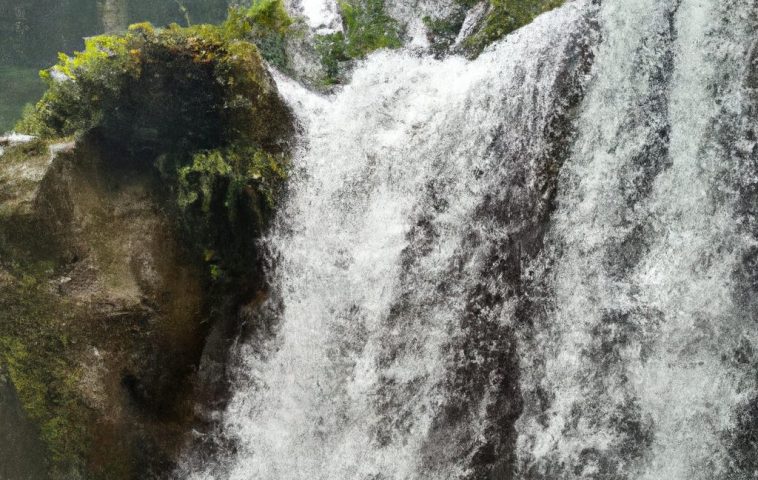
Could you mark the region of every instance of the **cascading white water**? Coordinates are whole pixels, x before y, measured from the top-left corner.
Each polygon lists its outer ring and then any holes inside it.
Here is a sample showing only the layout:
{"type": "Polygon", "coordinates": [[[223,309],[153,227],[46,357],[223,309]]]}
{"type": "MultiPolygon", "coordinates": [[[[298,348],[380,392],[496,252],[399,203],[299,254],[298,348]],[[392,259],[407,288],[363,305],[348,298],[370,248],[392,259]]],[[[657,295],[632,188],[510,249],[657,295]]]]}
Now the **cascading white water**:
{"type": "Polygon", "coordinates": [[[240,347],[240,374],[223,419],[223,433],[236,446],[215,459],[187,463],[181,478],[255,480],[595,478],[632,479],[753,478],[734,453],[741,424],[736,417],[755,396],[755,312],[737,299],[746,286],[734,279],[755,241],[737,207],[749,181],[732,147],[756,154],[748,102],[756,3],[748,0],[573,1],[511,35],[471,63],[457,57],[439,61],[404,52],[377,52],[356,69],[350,84],[332,97],[321,97],[280,76],[278,86],[302,123],[303,133],[288,196],[266,245],[276,260],[271,279],[278,313],[273,331],[240,347]]]}
{"type": "Polygon", "coordinates": [[[755,33],[756,2],[682,1],[641,1],[604,3],[600,13],[603,41],[598,50],[593,84],[576,125],[579,137],[562,173],[558,205],[543,262],[551,264],[545,280],[554,296],[537,331],[538,339],[523,350],[545,365],[525,378],[524,391],[540,387],[553,398],[541,426],[536,415],[520,419],[522,458],[545,477],[673,479],[753,478],[754,471],[726,477],[731,459],[724,436],[734,425],[738,405],[755,397],[755,368],[735,365],[734,356],[744,341],[749,345],[758,340],[754,312],[734,303],[736,284],[732,277],[753,242],[736,217],[738,179],[756,174],[738,170],[734,151],[741,138],[724,138],[718,129],[748,114],[745,81],[752,67],[748,57],[755,33]],[[575,474],[564,474],[558,465],[572,465],[575,474]]]}

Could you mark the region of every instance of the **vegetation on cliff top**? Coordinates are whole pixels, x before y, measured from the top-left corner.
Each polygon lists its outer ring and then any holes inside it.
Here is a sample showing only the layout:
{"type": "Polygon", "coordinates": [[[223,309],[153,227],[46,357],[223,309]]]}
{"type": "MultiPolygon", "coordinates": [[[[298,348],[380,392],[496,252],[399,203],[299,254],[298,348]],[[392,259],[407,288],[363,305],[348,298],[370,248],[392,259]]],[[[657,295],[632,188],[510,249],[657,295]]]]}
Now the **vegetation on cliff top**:
{"type": "MultiPolygon", "coordinates": [[[[564,0],[490,0],[490,9],[480,30],[466,40],[464,48],[467,53],[474,56],[479,54],[486,46],[534,20],[536,16],[562,5],[564,0]]],[[[471,5],[471,0],[458,0],[464,4],[471,5]]]]}
{"type": "Polygon", "coordinates": [[[129,148],[149,149],[155,152],[182,151],[225,145],[242,141],[273,148],[283,123],[272,117],[281,106],[274,86],[261,62],[258,48],[239,37],[248,32],[249,24],[234,17],[222,26],[202,25],[183,28],[175,25],[159,30],[148,24],[133,24],[126,34],[97,36],[87,39],[85,50],[70,56],[61,53],[59,64],[41,73],[49,88],[40,101],[18,124],[17,131],[50,138],[82,133],[96,129],[109,138],[129,148]]]}

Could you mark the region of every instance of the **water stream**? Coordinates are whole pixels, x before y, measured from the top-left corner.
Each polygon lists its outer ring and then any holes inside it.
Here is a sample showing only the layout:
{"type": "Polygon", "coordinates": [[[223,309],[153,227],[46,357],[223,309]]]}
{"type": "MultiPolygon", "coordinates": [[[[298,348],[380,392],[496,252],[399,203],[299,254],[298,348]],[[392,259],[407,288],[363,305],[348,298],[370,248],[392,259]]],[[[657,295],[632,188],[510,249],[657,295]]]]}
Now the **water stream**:
{"type": "Polygon", "coordinates": [[[287,199],[273,230],[260,247],[270,252],[273,295],[264,313],[271,326],[240,347],[233,398],[222,415],[222,435],[232,446],[213,458],[194,456],[182,467],[180,478],[245,480],[637,479],[641,480],[752,479],[758,471],[756,376],[757,200],[756,91],[758,2],[751,0],[577,0],[547,14],[490,48],[474,62],[455,57],[440,61],[408,51],[375,53],[357,68],[349,85],[329,97],[318,95],[279,75],[278,85],[303,127],[287,199]]]}

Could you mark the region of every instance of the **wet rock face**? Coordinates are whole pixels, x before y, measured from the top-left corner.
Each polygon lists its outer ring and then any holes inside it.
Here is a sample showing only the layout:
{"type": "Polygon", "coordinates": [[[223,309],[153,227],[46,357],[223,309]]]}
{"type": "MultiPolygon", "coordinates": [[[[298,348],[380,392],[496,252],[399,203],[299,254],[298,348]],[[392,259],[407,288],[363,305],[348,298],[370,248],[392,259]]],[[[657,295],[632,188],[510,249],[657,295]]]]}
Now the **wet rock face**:
{"type": "MultiPolygon", "coordinates": [[[[239,330],[237,310],[266,293],[259,266],[252,264],[228,283],[238,285],[240,292],[232,292],[212,279],[206,263],[182,222],[157,171],[130,169],[131,163],[114,161],[114,153],[89,136],[78,143],[9,147],[0,167],[0,363],[9,368],[0,399],[0,415],[11,416],[19,436],[42,445],[36,452],[53,451],[38,463],[53,478],[65,478],[73,472],[95,478],[149,478],[169,472],[190,428],[199,421],[195,405],[216,404],[224,399],[227,346],[239,330]]],[[[0,456],[13,456],[14,443],[1,443],[0,456]]],[[[22,479],[22,473],[8,474],[1,478],[22,479]]]]}
{"type": "MultiPolygon", "coordinates": [[[[90,472],[93,478],[132,478],[144,471],[159,471],[170,460],[192,418],[192,374],[200,358],[207,329],[203,321],[208,308],[203,263],[191,255],[163,202],[156,179],[149,174],[107,170],[102,159],[106,154],[93,145],[83,144],[53,155],[52,161],[36,166],[41,177],[27,200],[2,219],[4,233],[23,226],[3,235],[4,306],[0,331],[2,342],[0,358],[11,367],[6,390],[15,391],[55,455],[47,461],[55,474],[79,469],[90,472]],[[60,444],[57,434],[67,434],[67,441],[77,445],[75,452],[60,444]],[[48,355],[60,363],[60,371],[49,365],[48,355]],[[49,352],[37,352],[32,347],[42,343],[49,352]],[[55,397],[67,399],[58,406],[55,397]]],[[[0,454],[10,454],[4,446],[0,454]]]]}

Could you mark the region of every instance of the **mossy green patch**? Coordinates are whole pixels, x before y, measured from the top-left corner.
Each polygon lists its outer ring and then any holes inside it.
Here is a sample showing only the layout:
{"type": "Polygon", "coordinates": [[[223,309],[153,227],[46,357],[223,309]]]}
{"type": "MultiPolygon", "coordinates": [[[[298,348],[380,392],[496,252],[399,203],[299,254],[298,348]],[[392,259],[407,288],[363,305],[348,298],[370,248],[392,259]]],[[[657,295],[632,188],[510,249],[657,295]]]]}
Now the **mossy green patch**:
{"type": "Polygon", "coordinates": [[[199,201],[202,212],[208,212],[213,194],[213,184],[220,178],[226,179],[229,186],[226,195],[228,205],[242,188],[251,188],[260,194],[260,205],[268,210],[273,209],[281,186],[281,180],[286,179],[286,157],[282,155],[273,155],[259,149],[240,150],[216,150],[200,152],[194,155],[192,164],[179,169],[180,189],[179,203],[182,208],[188,208],[199,201]]]}
{"type": "MultiPolygon", "coordinates": [[[[36,108],[18,126],[20,131],[46,137],[92,133],[127,155],[119,155],[120,162],[155,163],[168,184],[174,184],[210,158],[224,158],[241,168],[259,164],[255,159],[266,157],[285,162],[283,141],[291,128],[289,111],[281,101],[254,45],[237,37],[261,34],[263,30],[283,34],[290,22],[280,0],[262,0],[246,10],[232,9],[228,20],[223,26],[201,25],[184,28],[175,25],[159,31],[148,24],[133,25],[125,35],[95,37],[87,40],[85,51],[70,56],[61,54],[59,64],[42,73],[50,87],[36,108]],[[214,155],[201,152],[218,151],[214,155]]],[[[260,188],[262,198],[271,198],[272,184],[283,182],[281,165],[274,169],[258,168],[260,179],[256,180],[239,170],[230,178],[225,171],[215,171],[215,181],[260,188]]],[[[197,188],[207,188],[210,172],[205,170],[204,183],[197,183],[197,188]]],[[[189,185],[185,181],[179,202],[185,202],[189,185]]]]}
{"type": "Polygon", "coordinates": [[[78,368],[71,353],[76,344],[77,330],[75,325],[77,310],[74,305],[62,305],[51,291],[51,285],[48,280],[52,277],[53,265],[47,261],[24,265],[14,264],[7,267],[5,280],[0,285],[0,360],[12,382],[27,415],[39,426],[41,438],[50,452],[50,478],[65,478],[71,472],[81,471],[91,439],[85,429],[90,413],[77,391],[79,378],[78,368]]]}
{"type": "Polygon", "coordinates": [[[277,135],[269,130],[282,125],[271,124],[272,108],[280,106],[255,47],[248,42],[229,38],[226,28],[204,25],[182,28],[175,25],[163,30],[155,30],[148,24],[133,25],[126,34],[119,36],[101,36],[88,39],[85,50],[70,56],[61,54],[59,64],[41,74],[48,84],[48,90],[33,112],[18,124],[18,131],[47,137],[71,135],[97,129],[110,140],[125,146],[138,145],[141,150],[164,151],[168,150],[183,151],[206,148],[235,142],[242,129],[254,141],[264,144],[277,135]],[[259,121],[247,127],[238,124],[239,118],[258,119],[266,113],[268,122],[259,121]]]}
{"type": "Polygon", "coordinates": [[[356,0],[352,1],[340,1],[339,6],[345,29],[345,52],[351,58],[361,58],[376,50],[384,48],[398,48],[401,44],[398,23],[384,11],[384,0],[356,0]]]}
{"type": "Polygon", "coordinates": [[[259,237],[272,216],[284,182],[287,176],[288,158],[282,153],[273,154],[257,148],[241,148],[203,151],[194,155],[192,164],[179,168],[179,202],[188,234],[204,252],[204,260],[208,263],[212,282],[231,279],[239,281],[255,260],[255,248],[249,242],[259,237]]]}
{"type": "Polygon", "coordinates": [[[458,9],[453,14],[446,18],[436,18],[429,16],[422,17],[422,20],[427,29],[427,34],[430,44],[431,51],[437,56],[442,56],[448,52],[455,41],[465,19],[465,11],[462,9],[458,9]]]}
{"type": "Polygon", "coordinates": [[[263,57],[270,63],[280,68],[285,68],[287,64],[287,57],[284,45],[286,35],[293,21],[286,11],[282,0],[255,0],[249,8],[237,7],[231,7],[228,18],[221,28],[228,38],[247,39],[255,43],[263,57]]]}
{"type": "Polygon", "coordinates": [[[363,58],[373,51],[384,48],[397,48],[402,46],[399,23],[385,12],[384,0],[345,0],[339,2],[340,11],[343,22],[344,32],[337,32],[317,37],[315,46],[320,56],[326,75],[324,83],[328,84],[337,83],[341,75],[342,64],[351,60],[363,58]]]}

